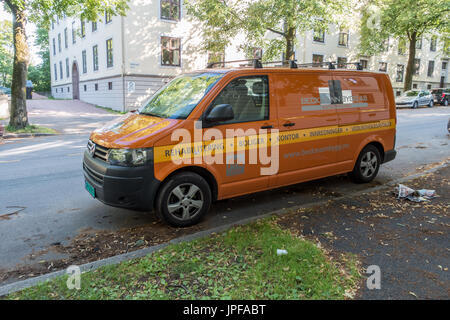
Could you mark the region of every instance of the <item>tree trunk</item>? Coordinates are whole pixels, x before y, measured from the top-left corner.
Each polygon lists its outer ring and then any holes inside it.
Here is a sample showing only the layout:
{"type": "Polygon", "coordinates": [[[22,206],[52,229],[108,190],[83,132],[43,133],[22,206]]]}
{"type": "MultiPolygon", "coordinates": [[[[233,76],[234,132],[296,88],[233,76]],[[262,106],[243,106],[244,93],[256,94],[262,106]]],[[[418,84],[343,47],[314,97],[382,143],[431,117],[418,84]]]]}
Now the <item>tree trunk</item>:
{"type": "Polygon", "coordinates": [[[11,90],[11,112],[9,125],[17,129],[25,128],[28,124],[28,121],[26,105],[26,86],[28,57],[28,46],[26,40],[25,25],[26,27],[26,16],[24,11],[12,5],[11,9],[13,16],[13,31],[14,53],[13,72],[11,90]]]}
{"type": "Polygon", "coordinates": [[[285,35],[286,43],[285,60],[294,60],[295,58],[295,54],[294,50],[296,33],[294,27],[288,27],[288,28],[285,35]]]}
{"type": "Polygon", "coordinates": [[[411,34],[409,45],[409,53],[406,71],[404,83],[404,91],[406,91],[411,90],[412,86],[412,79],[415,72],[415,61],[416,49],[417,33],[415,32],[411,34]]]}

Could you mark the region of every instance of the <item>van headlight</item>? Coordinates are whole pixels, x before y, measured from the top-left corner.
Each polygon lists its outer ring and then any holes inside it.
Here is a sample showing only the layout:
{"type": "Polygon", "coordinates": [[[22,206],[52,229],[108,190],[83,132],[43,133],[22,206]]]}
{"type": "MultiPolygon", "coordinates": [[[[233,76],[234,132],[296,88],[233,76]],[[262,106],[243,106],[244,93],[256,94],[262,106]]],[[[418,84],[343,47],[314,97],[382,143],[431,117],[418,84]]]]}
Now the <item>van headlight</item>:
{"type": "Polygon", "coordinates": [[[146,148],[144,149],[110,149],[108,155],[108,162],[113,165],[126,166],[141,166],[153,161],[153,148],[146,148]]]}

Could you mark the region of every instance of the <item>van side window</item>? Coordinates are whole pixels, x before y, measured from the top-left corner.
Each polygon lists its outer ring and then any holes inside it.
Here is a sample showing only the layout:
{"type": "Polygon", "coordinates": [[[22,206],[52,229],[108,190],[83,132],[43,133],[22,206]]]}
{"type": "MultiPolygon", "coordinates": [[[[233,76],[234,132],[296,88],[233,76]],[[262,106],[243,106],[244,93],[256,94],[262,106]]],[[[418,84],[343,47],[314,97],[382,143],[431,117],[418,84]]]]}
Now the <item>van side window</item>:
{"type": "Polygon", "coordinates": [[[269,118],[269,97],[268,76],[250,76],[235,79],[228,84],[220,93],[216,98],[212,104],[212,106],[223,104],[230,104],[234,113],[234,119],[221,123],[233,123],[266,120],[269,118]]]}

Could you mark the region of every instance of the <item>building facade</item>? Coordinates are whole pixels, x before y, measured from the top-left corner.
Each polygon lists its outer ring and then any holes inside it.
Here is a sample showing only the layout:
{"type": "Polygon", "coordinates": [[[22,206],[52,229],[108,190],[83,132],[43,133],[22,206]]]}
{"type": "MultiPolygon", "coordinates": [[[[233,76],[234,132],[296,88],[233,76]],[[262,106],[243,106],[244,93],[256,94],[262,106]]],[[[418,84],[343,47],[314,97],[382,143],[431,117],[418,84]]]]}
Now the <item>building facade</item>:
{"type": "MultiPolygon", "coordinates": [[[[79,99],[86,102],[120,111],[132,110],[138,107],[169,79],[181,73],[204,68],[208,61],[208,55],[199,50],[202,41],[199,24],[187,17],[181,0],[129,0],[129,8],[126,17],[105,15],[97,22],[84,21],[74,18],[55,19],[49,31],[52,93],[54,98],[71,99],[79,99]]],[[[386,51],[376,56],[366,57],[358,55],[359,35],[357,31],[344,30],[331,25],[328,30],[314,30],[299,35],[295,52],[298,63],[306,63],[332,61],[341,62],[361,62],[365,69],[374,71],[387,72],[390,76],[394,91],[398,95],[402,93],[407,61],[407,45],[396,39],[390,39],[386,45],[386,51]]],[[[449,86],[448,72],[449,66],[449,56],[443,54],[442,44],[437,37],[424,38],[418,42],[416,57],[417,71],[413,78],[413,88],[428,89],[449,86]]],[[[245,40],[242,36],[238,36],[230,47],[226,49],[223,58],[227,60],[245,59],[245,54],[238,49],[245,40]]]]}
{"type": "Polygon", "coordinates": [[[186,18],[183,6],[179,0],[132,0],[128,3],[129,9],[126,17],[106,15],[99,21],[91,22],[73,18],[55,19],[49,30],[52,97],[64,99],[79,99],[86,102],[121,111],[133,110],[139,106],[172,77],[187,71],[205,68],[208,56],[199,52],[201,39],[200,28],[186,18]]]}

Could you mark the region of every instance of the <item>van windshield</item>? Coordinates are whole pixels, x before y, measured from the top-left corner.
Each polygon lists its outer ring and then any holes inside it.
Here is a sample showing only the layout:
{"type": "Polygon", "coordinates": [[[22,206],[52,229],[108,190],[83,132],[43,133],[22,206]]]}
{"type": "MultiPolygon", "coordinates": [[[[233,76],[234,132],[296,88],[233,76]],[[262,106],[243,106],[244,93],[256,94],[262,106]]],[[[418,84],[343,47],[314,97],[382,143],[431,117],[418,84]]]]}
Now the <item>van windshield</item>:
{"type": "Polygon", "coordinates": [[[186,119],[204,96],[224,74],[222,73],[205,72],[201,73],[185,74],[174,79],[167,84],[154,94],[147,103],[142,106],[138,113],[164,118],[181,119],[186,119]]]}

